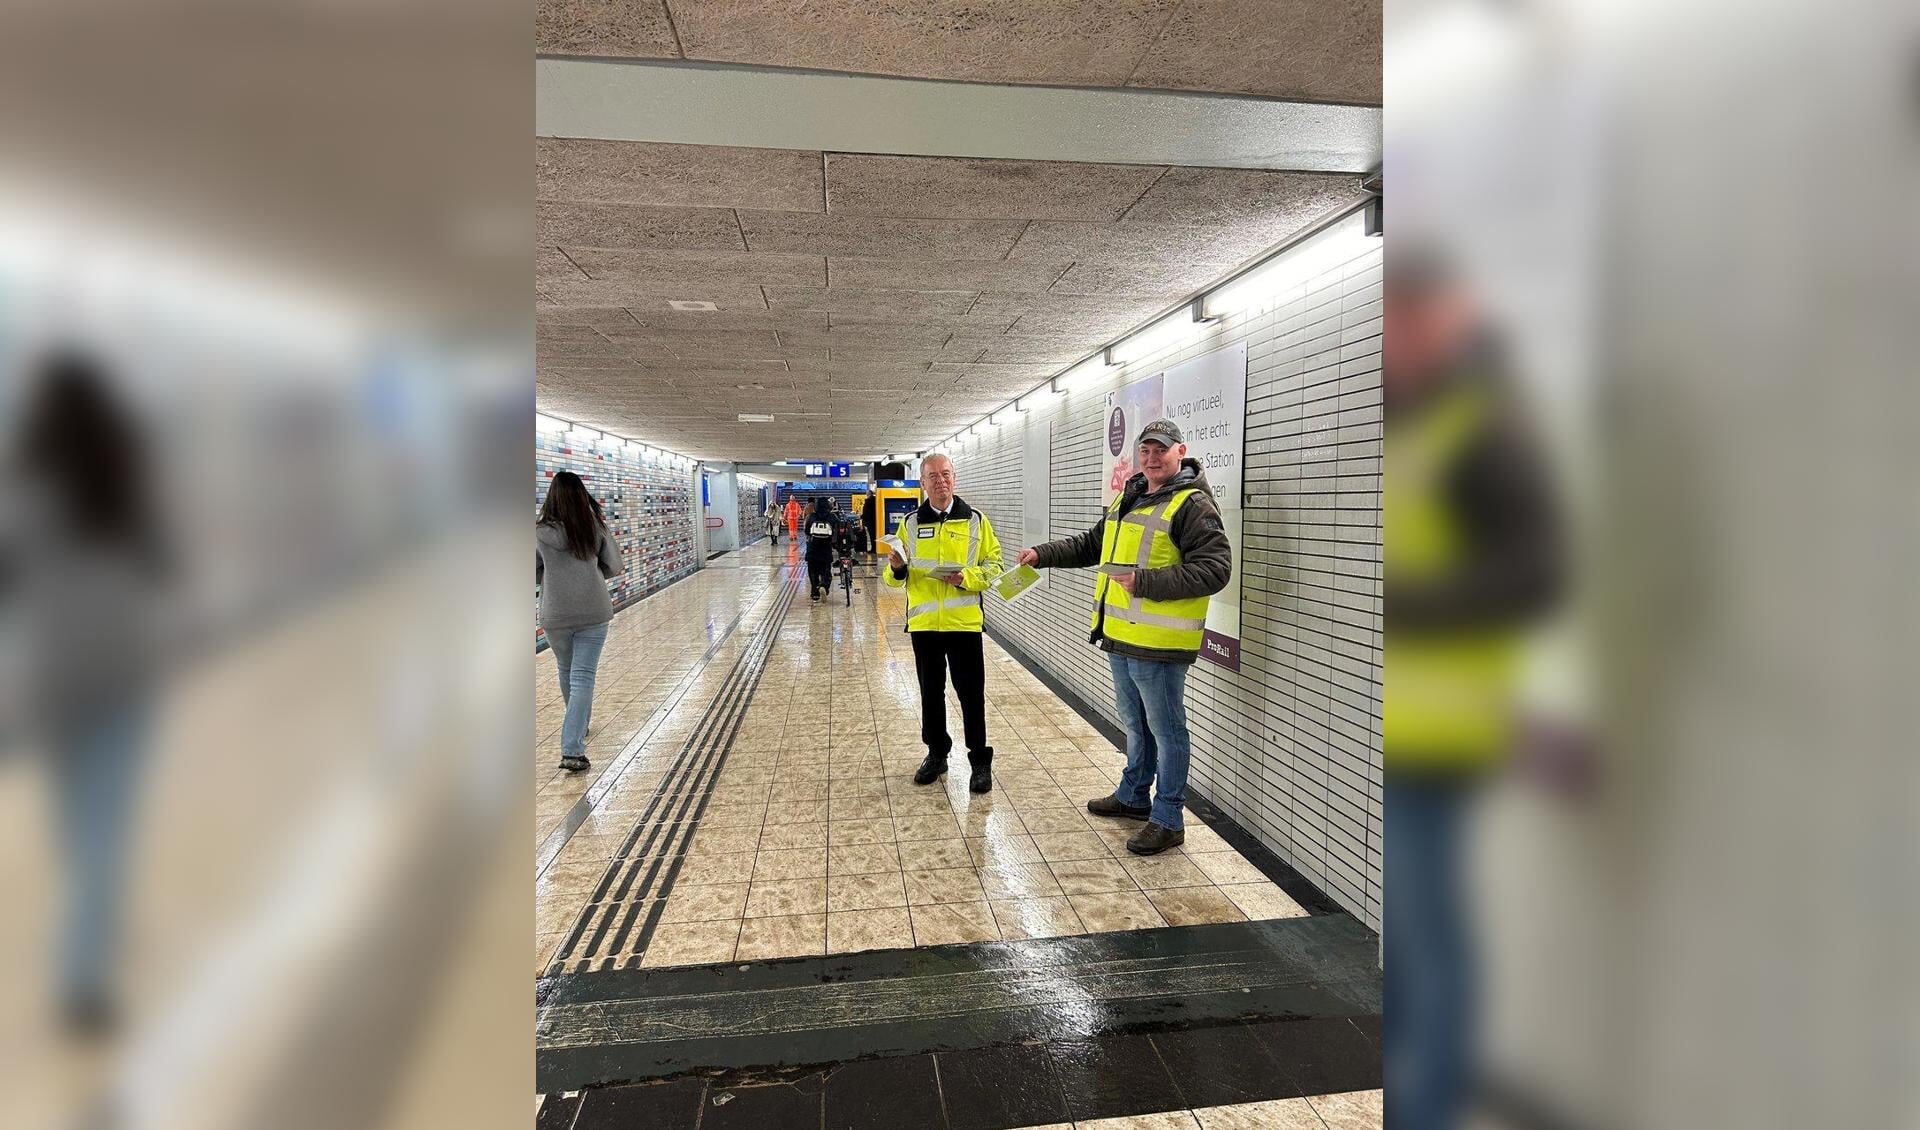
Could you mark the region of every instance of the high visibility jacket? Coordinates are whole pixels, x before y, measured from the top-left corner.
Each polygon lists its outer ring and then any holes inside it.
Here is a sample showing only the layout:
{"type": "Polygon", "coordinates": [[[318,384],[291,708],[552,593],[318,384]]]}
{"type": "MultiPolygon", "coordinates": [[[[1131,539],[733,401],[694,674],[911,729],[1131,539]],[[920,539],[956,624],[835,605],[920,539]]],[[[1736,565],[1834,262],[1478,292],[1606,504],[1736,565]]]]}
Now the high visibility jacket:
{"type": "MultiPolygon", "coordinates": [[[[1201,647],[1210,597],[1203,595],[1171,600],[1153,600],[1133,596],[1103,573],[1096,578],[1096,597],[1090,625],[1116,642],[1159,651],[1197,652],[1201,647]]],[[[1175,513],[1199,491],[1189,488],[1175,491],[1165,499],[1120,515],[1126,494],[1116,495],[1104,519],[1100,561],[1146,571],[1181,564],[1183,556],[1171,535],[1175,513]]]]}
{"type": "Polygon", "coordinates": [[[926,503],[901,521],[895,532],[909,555],[905,577],[898,577],[890,564],[882,570],[882,581],[889,586],[907,588],[907,631],[981,631],[983,626],[982,594],[1004,571],[999,543],[988,517],[956,497],[944,521],[926,503]],[[959,572],[962,583],[957,587],[937,578],[959,572]]]}
{"type": "MultiPolygon", "coordinates": [[[[1438,632],[1411,632],[1390,627],[1384,638],[1382,720],[1385,764],[1393,770],[1468,770],[1492,766],[1511,748],[1523,641],[1519,630],[1506,625],[1438,632]]],[[[1390,420],[1385,432],[1383,500],[1384,572],[1389,592],[1397,580],[1414,583],[1443,578],[1461,566],[1468,551],[1467,531],[1447,491],[1451,473],[1494,420],[1486,394],[1469,388],[1447,393],[1400,424],[1390,420]]]]}
{"type": "Polygon", "coordinates": [[[795,500],[790,499],[784,510],[786,520],[791,531],[797,527],[801,512],[800,508],[795,500]]]}

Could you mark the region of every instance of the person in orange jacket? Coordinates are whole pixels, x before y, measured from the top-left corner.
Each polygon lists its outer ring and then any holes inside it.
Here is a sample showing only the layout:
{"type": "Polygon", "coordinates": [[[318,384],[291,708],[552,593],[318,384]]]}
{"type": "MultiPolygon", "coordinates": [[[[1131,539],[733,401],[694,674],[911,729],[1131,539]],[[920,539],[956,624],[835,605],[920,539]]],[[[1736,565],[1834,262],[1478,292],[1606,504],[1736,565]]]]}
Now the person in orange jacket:
{"type": "Polygon", "coordinates": [[[784,513],[791,539],[797,540],[798,525],[801,514],[801,508],[794,495],[789,494],[784,513]]]}

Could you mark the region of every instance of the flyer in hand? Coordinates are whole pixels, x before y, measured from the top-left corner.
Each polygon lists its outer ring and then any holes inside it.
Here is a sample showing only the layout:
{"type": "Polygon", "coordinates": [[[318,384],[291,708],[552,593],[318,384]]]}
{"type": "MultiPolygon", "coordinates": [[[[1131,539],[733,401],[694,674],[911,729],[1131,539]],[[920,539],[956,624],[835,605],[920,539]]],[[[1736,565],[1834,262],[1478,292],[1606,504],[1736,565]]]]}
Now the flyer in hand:
{"type": "Polygon", "coordinates": [[[1033,587],[1041,578],[1041,573],[1031,565],[1018,565],[1013,569],[1003,573],[993,586],[995,593],[1005,600],[1012,601],[1033,587]]]}

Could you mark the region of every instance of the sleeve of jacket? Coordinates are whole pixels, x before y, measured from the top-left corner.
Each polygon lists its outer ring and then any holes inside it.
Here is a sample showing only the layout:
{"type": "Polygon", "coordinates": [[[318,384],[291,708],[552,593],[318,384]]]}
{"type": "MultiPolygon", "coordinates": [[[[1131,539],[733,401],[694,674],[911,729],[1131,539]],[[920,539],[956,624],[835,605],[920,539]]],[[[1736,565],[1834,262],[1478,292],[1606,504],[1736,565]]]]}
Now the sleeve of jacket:
{"type": "Polygon", "coordinates": [[[962,590],[969,592],[983,592],[995,582],[1004,571],[1001,548],[991,522],[985,514],[981,512],[981,534],[979,550],[974,564],[962,570],[962,590]]]}
{"type": "Polygon", "coordinates": [[[543,581],[544,577],[544,559],[537,544],[535,551],[536,571],[536,585],[540,585],[543,581]]]}
{"type": "MultiPolygon", "coordinates": [[[[881,580],[889,587],[900,588],[905,586],[907,577],[906,565],[892,566],[890,555],[881,570],[881,580]]],[[[907,544],[906,533],[906,525],[907,519],[903,518],[898,525],[894,533],[903,546],[907,544]]]]}
{"type": "Polygon", "coordinates": [[[1153,600],[1173,600],[1212,595],[1224,589],[1230,580],[1232,568],[1232,552],[1219,511],[1212,498],[1204,492],[1198,492],[1175,513],[1171,535],[1183,558],[1180,564],[1138,572],[1134,593],[1140,598],[1153,600]]]}
{"type": "Polygon", "coordinates": [[[624,570],[624,561],[622,552],[617,541],[610,532],[603,527],[600,532],[600,541],[598,555],[598,561],[603,577],[611,579],[620,575],[624,570]]]}
{"type": "Polygon", "coordinates": [[[1040,568],[1085,568],[1097,564],[1104,535],[1104,516],[1088,531],[1034,547],[1040,568]]]}

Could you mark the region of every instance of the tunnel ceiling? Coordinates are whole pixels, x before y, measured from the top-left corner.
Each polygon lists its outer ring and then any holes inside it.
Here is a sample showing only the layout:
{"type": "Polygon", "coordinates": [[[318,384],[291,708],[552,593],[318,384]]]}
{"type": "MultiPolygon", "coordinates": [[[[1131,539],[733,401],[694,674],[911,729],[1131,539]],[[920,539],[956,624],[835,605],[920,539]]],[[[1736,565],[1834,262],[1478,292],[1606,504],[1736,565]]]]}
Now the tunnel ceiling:
{"type": "Polygon", "coordinates": [[[1255,170],[939,158],[547,138],[538,140],[537,387],[542,410],[699,457],[748,460],[809,456],[857,458],[930,446],[1362,194],[1358,176],[1255,170]],[[675,301],[711,303],[712,311],[677,311],[675,301]],[[741,423],[741,413],[773,415],[773,423],[741,423]]]}
{"type": "Polygon", "coordinates": [[[1001,0],[963,4],[931,0],[812,0],[805,4],[744,0],[539,0],[536,19],[537,48],[542,54],[703,61],[983,82],[1219,92],[1301,100],[1379,105],[1382,97],[1380,0],[1001,0]]]}

